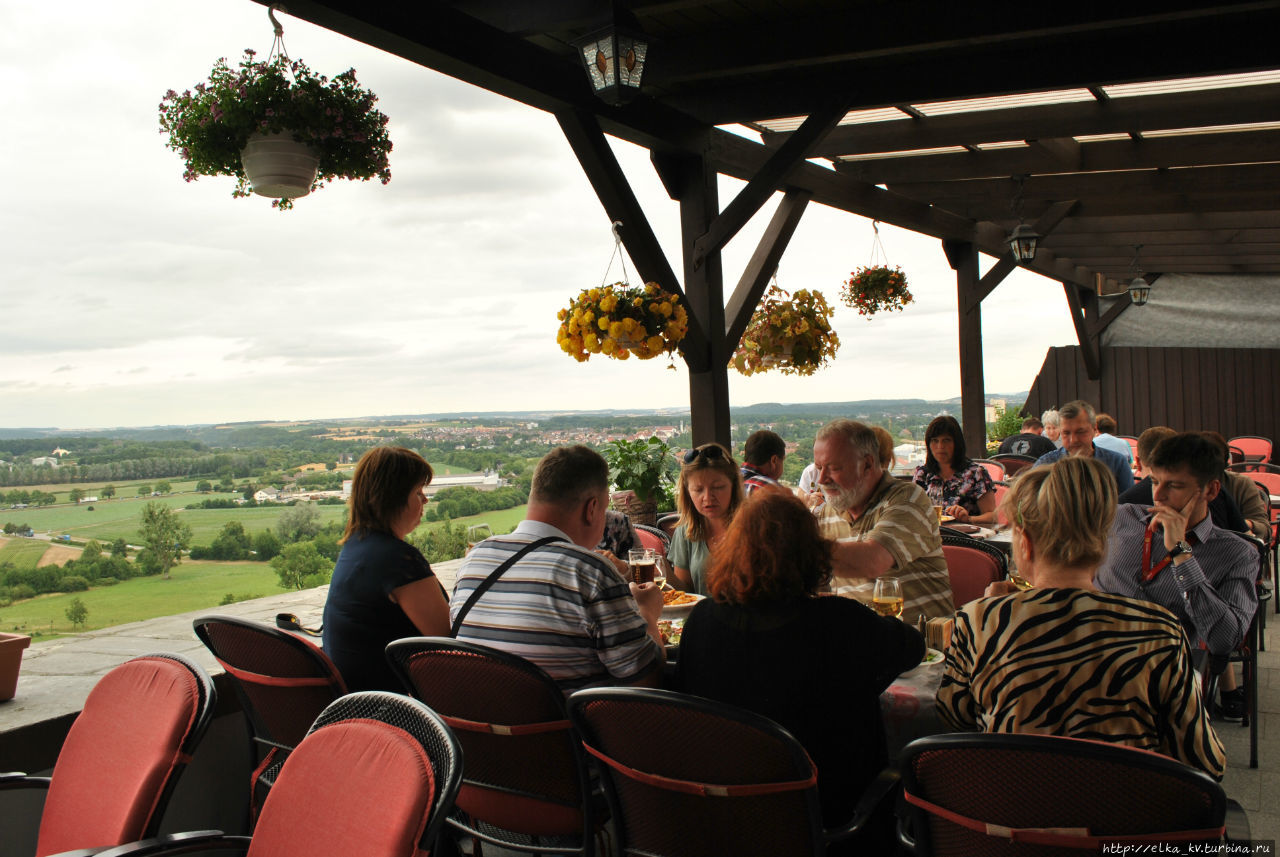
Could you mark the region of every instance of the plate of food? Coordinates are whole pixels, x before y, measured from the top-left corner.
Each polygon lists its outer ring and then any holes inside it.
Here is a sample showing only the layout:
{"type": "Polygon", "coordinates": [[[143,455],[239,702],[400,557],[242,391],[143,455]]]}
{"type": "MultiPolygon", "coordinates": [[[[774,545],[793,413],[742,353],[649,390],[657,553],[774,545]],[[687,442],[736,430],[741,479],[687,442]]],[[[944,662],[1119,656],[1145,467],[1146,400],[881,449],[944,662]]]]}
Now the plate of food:
{"type": "Polygon", "coordinates": [[[927,648],[919,666],[938,666],[945,663],[945,655],[941,652],[932,648],[927,648]]]}
{"type": "Polygon", "coordinates": [[[699,601],[703,600],[704,596],[675,589],[663,590],[663,603],[662,615],[668,618],[678,616],[686,616],[699,601]]]}
{"type": "Polygon", "coordinates": [[[684,619],[663,619],[658,623],[664,646],[670,651],[678,647],[680,643],[684,625],[684,619]]]}
{"type": "Polygon", "coordinates": [[[939,523],[944,524],[955,520],[954,516],[944,514],[939,516],[939,523]]]}

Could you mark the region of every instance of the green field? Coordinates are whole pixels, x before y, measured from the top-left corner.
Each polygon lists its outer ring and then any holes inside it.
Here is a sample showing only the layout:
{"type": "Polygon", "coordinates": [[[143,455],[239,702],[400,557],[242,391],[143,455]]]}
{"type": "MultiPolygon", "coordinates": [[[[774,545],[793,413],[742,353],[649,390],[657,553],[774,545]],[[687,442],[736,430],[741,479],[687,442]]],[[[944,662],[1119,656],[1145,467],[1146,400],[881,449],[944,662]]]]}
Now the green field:
{"type": "Polygon", "coordinates": [[[196,610],[217,608],[226,593],[233,593],[241,600],[283,593],[274,570],[266,563],[220,563],[185,560],[173,570],[170,580],[155,577],[135,578],[115,585],[72,594],[43,595],[0,609],[0,630],[42,636],[71,634],[75,631],[64,613],[74,597],[79,597],[89,610],[85,631],[196,610]]]}
{"type": "Polygon", "coordinates": [[[50,543],[42,540],[31,540],[16,538],[5,541],[0,547],[0,563],[11,563],[20,570],[35,569],[40,559],[49,547],[50,543]]]}

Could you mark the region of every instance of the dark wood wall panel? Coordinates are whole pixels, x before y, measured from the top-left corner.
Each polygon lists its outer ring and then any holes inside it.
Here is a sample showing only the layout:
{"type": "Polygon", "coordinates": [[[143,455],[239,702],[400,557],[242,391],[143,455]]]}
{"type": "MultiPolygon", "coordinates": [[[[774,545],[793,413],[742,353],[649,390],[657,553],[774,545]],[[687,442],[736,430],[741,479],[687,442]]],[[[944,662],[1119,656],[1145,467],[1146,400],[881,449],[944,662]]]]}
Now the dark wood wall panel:
{"type": "Polygon", "coordinates": [[[1089,381],[1078,346],[1051,348],[1031,389],[1025,410],[1036,415],[1078,397],[1115,416],[1122,434],[1137,435],[1152,425],[1167,425],[1180,430],[1214,429],[1228,436],[1257,435],[1280,440],[1280,349],[1147,348],[1113,347],[1102,348],[1102,372],[1099,381],[1089,381]]]}

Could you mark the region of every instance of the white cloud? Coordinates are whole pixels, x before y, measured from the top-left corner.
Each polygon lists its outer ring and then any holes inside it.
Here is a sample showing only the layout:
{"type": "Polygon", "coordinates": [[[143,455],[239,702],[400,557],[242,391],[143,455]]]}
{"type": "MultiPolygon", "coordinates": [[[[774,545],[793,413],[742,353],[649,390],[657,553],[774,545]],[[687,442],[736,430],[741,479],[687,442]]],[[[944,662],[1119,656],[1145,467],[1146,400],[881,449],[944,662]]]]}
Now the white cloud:
{"type": "MultiPolygon", "coordinates": [[[[271,38],[264,7],[246,0],[74,2],[51,9],[21,0],[0,0],[0,107],[7,119],[0,156],[9,167],[0,225],[5,237],[6,331],[0,339],[0,425],[73,427],[552,407],[575,409],[672,406],[688,401],[688,371],[661,360],[577,364],[555,347],[555,312],[577,291],[600,283],[613,249],[608,220],[552,117],[283,15],[289,52],[325,74],[356,67],[361,83],[379,93],[394,139],[391,184],[337,182],[280,214],[265,199],[232,200],[230,178],[182,182],[180,162],[157,131],[157,105],[167,88],[189,88],[223,55],[234,63],[245,46],[265,53],[271,38]]],[[[834,367],[811,378],[730,375],[733,403],[950,396],[959,392],[954,278],[936,240],[881,226],[887,255],[906,270],[918,302],[904,313],[868,322],[841,306],[835,320],[844,345],[834,367]]],[[[1048,346],[1074,341],[1059,285],[1019,271],[983,303],[987,390],[1028,388],[1048,346]]],[[[865,219],[811,205],[780,268],[783,288],[820,288],[835,305],[841,280],[870,257],[872,229],[865,219]]],[[[667,197],[641,149],[615,141],[614,147],[675,270],[680,271],[677,205],[667,197]]],[[[728,296],[772,210],[769,205],[725,251],[725,292],[728,296]]],[[[721,205],[727,205],[742,183],[721,181],[721,205]]]]}

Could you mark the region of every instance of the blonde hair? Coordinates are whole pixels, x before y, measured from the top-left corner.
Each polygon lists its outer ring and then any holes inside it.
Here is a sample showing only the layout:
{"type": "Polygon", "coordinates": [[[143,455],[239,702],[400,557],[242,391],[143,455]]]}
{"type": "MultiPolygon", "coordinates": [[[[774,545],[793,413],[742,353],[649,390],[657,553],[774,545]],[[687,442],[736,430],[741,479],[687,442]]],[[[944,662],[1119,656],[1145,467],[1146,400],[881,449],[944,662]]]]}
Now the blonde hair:
{"type": "Polygon", "coordinates": [[[891,470],[896,462],[893,438],[887,430],[879,426],[872,426],[872,430],[875,434],[878,442],[879,450],[879,460],[883,469],[887,470],[891,470]]]}
{"type": "Polygon", "coordinates": [[[693,473],[710,470],[725,476],[730,482],[731,492],[726,514],[726,523],[731,522],[744,497],[740,469],[728,450],[718,443],[708,443],[694,448],[685,456],[692,459],[682,463],[677,484],[677,509],[681,515],[677,525],[684,527],[689,541],[706,541],[710,534],[706,518],[698,512],[689,492],[688,477],[693,473]],[[719,451],[708,454],[707,451],[712,448],[719,451]]]}
{"type": "Polygon", "coordinates": [[[1060,459],[1050,465],[1033,468],[1021,473],[1001,505],[1002,514],[1030,538],[1039,554],[1051,563],[1068,568],[1087,568],[1100,564],[1106,555],[1108,538],[1116,510],[1117,496],[1115,478],[1105,465],[1094,458],[1073,456],[1060,459]]]}

